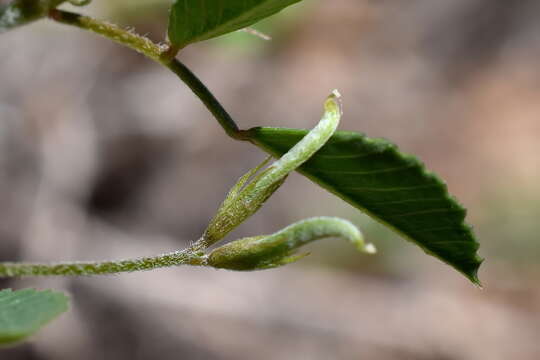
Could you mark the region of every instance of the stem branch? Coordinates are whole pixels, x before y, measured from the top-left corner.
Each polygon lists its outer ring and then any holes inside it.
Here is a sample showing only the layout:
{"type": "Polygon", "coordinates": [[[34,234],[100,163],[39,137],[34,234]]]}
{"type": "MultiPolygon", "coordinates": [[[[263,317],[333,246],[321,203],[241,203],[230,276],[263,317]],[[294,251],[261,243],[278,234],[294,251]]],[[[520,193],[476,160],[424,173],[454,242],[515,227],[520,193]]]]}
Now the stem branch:
{"type": "Polygon", "coordinates": [[[235,122],[221,104],[210,91],[193,72],[177,59],[173,58],[167,63],[163,64],[180,78],[202,102],[211,113],[225,131],[228,136],[236,140],[245,140],[245,138],[235,122]]]}
{"type": "Polygon", "coordinates": [[[98,34],[138,52],[167,68],[179,77],[193,92],[202,102],[215,118],[228,135],[232,138],[238,140],[247,140],[232,118],[220,103],[205,85],[183,64],[175,58],[176,51],[171,49],[170,45],[156,44],[147,38],[113,24],[78,14],[58,9],[54,9],[49,12],[50,18],[60,23],[77,27],[98,34]]]}

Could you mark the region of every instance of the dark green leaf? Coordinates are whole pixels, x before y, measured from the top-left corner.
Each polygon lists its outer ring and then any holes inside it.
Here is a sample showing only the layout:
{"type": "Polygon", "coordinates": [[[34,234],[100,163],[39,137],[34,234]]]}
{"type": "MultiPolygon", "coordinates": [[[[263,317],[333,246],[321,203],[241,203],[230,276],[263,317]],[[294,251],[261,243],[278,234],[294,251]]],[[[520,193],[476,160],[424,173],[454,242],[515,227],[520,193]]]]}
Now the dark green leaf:
{"type": "Polygon", "coordinates": [[[168,33],[170,42],[177,48],[182,48],[191,43],[209,39],[247,27],[282,10],[287,7],[302,0],[180,0],[175,0],[171,8],[168,33]]]}
{"type": "Polygon", "coordinates": [[[7,289],[0,291],[0,345],[8,345],[20,341],[33,334],[46,324],[68,309],[68,299],[64,294],[48,290],[44,291],[38,291],[31,289],[27,289],[15,291],[7,289]]]}
{"type": "MultiPolygon", "coordinates": [[[[427,253],[435,256],[452,266],[478,285],[477,271],[482,261],[476,253],[479,246],[470,227],[464,221],[466,210],[448,194],[446,185],[434,174],[427,171],[422,163],[414,157],[399,152],[396,146],[384,140],[369,138],[356,132],[337,132],[322,149],[298,170],[312,180],[357,208],[392,228],[401,235],[417,244],[427,253]]],[[[247,132],[248,138],[255,144],[274,156],[282,156],[308,132],[304,130],[277,128],[254,128],[247,132]]]]}

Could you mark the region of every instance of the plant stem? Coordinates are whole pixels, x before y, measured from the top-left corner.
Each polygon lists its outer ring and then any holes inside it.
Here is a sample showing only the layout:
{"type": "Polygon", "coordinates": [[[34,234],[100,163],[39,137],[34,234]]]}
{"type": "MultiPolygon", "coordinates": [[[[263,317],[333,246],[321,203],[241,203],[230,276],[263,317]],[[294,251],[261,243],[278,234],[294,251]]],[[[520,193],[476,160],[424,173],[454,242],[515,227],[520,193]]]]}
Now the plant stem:
{"type": "Polygon", "coordinates": [[[182,265],[206,266],[206,256],[199,252],[194,252],[187,248],[186,250],[165,254],[154,257],[148,257],[116,261],[94,262],[66,262],[46,264],[44,263],[0,263],[0,277],[18,277],[41,276],[65,276],[98,275],[113,274],[138,271],[142,271],[182,265]]]}
{"type": "Polygon", "coordinates": [[[167,63],[161,63],[164,65],[179,77],[192,91],[202,102],[211,113],[225,131],[228,136],[236,140],[245,140],[247,139],[243,136],[244,132],[240,130],[234,120],[210,91],[197,77],[193,72],[177,59],[173,58],[167,63]]]}
{"type": "Polygon", "coordinates": [[[57,22],[77,27],[89,31],[93,32],[134,50],[144,55],[170,70],[180,78],[193,92],[202,102],[215,118],[228,135],[232,138],[238,140],[246,140],[243,131],[240,131],[237,125],[232,118],[220,103],[205,85],[183,64],[175,58],[177,51],[168,45],[157,44],[145,37],[121,28],[116,25],[89,17],[74,13],[57,9],[54,9],[49,12],[49,17],[57,22]]]}
{"type": "Polygon", "coordinates": [[[121,28],[116,25],[107,22],[94,19],[90,17],[70,12],[57,9],[49,10],[49,18],[61,23],[78,27],[79,28],[90,31],[105,37],[115,42],[128,47],[146,56],[155,61],[160,62],[162,54],[167,47],[156,44],[147,38],[121,28]]]}

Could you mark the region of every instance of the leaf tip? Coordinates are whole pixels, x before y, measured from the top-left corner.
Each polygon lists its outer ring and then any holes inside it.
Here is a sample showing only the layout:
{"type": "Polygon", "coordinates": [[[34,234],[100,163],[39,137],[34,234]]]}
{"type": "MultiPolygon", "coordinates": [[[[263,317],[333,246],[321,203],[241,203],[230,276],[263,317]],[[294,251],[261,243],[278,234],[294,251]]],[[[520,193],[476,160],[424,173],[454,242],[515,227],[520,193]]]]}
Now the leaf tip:
{"type": "Polygon", "coordinates": [[[376,254],[377,252],[377,250],[374,244],[370,243],[369,243],[365,245],[362,250],[366,253],[369,254],[376,254]]]}
{"type": "Polygon", "coordinates": [[[338,113],[340,116],[343,115],[342,102],[342,96],[340,92],[336,89],[334,89],[328,97],[325,102],[324,106],[325,112],[331,112],[338,113]]]}
{"type": "Polygon", "coordinates": [[[467,278],[479,289],[483,289],[483,286],[479,278],[478,273],[480,267],[484,261],[485,259],[482,258],[477,255],[475,257],[476,262],[474,267],[470,272],[466,274],[467,278]]]}

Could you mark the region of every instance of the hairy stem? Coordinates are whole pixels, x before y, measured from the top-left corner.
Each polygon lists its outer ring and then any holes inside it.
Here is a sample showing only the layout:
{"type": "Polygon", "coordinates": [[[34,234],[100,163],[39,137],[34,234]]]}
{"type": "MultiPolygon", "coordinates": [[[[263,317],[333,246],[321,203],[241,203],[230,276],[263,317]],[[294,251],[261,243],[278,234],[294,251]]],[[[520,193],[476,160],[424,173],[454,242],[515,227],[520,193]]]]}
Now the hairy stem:
{"type": "Polygon", "coordinates": [[[206,263],[206,255],[186,249],[186,250],[169,253],[153,257],[148,257],[116,261],[92,262],[63,262],[47,264],[45,263],[0,263],[0,277],[19,277],[42,276],[65,276],[98,275],[113,274],[138,271],[142,271],[182,265],[204,266],[206,263]]]}
{"type": "Polygon", "coordinates": [[[220,103],[205,85],[183,64],[175,58],[176,53],[176,49],[172,49],[169,45],[157,44],[147,38],[113,24],[78,14],[53,8],[49,13],[50,18],[60,23],[69,25],[98,34],[138,52],[151,59],[170,70],[180,78],[193,92],[202,102],[215,118],[228,135],[233,138],[239,140],[245,140],[245,138],[232,118],[220,103]]]}

